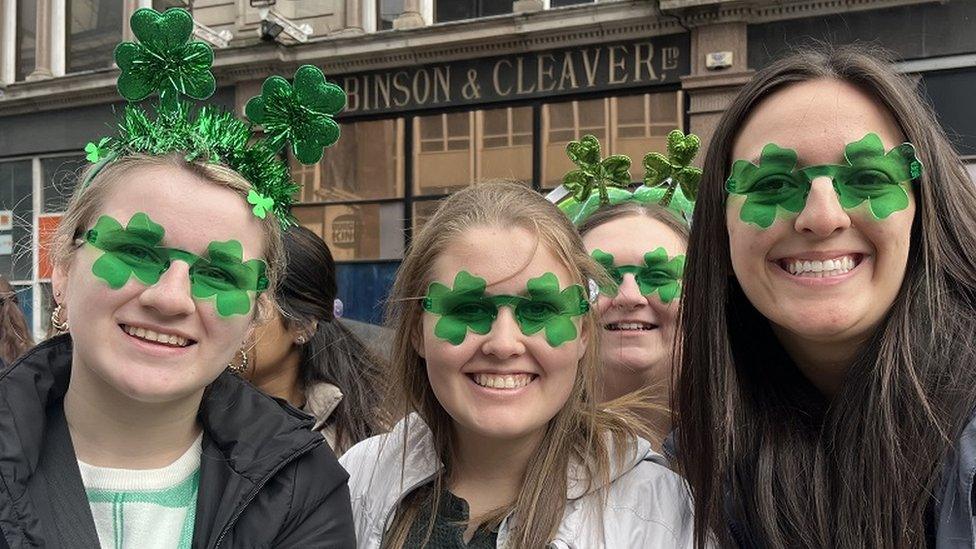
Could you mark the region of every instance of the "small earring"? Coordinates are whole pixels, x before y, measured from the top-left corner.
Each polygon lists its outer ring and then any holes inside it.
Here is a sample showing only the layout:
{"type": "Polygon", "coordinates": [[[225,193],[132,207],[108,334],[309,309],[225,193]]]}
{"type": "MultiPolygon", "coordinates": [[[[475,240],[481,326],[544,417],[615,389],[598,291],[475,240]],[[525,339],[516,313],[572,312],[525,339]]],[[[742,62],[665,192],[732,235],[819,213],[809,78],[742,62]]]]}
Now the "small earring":
{"type": "Polygon", "coordinates": [[[299,335],[296,340],[296,343],[300,345],[302,345],[306,343],[306,339],[304,335],[299,335]]]}
{"type": "Polygon", "coordinates": [[[235,364],[233,361],[227,364],[227,368],[233,373],[239,376],[242,376],[246,374],[248,365],[248,358],[245,351],[242,347],[239,351],[240,357],[241,355],[241,360],[239,364],[235,364]]]}
{"type": "Polygon", "coordinates": [[[65,333],[69,331],[69,324],[67,319],[62,319],[63,308],[61,304],[57,304],[55,308],[52,312],[50,322],[55,331],[59,333],[65,333]]]}

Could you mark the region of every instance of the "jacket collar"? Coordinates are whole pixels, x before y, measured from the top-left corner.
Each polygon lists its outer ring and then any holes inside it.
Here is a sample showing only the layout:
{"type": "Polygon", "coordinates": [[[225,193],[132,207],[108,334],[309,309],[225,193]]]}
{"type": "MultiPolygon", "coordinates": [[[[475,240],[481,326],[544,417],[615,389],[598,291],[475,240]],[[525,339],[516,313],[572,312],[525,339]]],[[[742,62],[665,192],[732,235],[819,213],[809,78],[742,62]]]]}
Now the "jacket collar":
{"type": "Polygon", "coordinates": [[[306,403],[303,410],[314,416],[315,422],[311,430],[317,431],[321,430],[343,398],[341,390],[335,385],[325,382],[320,382],[311,385],[306,391],[306,403]]]}

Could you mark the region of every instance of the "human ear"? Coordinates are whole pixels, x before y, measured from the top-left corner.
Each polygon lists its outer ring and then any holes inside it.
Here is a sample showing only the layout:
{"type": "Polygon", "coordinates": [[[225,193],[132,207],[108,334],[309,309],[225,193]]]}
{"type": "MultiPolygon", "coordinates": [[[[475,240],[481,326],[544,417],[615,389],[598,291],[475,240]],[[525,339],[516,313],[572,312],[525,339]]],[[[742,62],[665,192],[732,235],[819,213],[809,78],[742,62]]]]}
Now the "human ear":
{"type": "Polygon", "coordinates": [[[411,339],[412,345],[416,353],[422,358],[426,358],[424,337],[423,332],[423,323],[421,318],[421,322],[415,323],[411,335],[411,339]]]}

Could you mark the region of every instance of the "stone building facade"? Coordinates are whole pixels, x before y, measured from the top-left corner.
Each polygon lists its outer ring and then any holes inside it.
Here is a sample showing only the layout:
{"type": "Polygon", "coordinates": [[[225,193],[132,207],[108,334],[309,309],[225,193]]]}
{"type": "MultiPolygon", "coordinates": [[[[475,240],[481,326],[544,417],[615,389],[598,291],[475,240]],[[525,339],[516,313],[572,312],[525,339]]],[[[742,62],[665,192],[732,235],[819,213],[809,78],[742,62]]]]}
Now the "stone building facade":
{"type": "Polygon", "coordinates": [[[641,157],[646,151],[663,149],[666,132],[676,127],[699,134],[706,142],[725,106],[754,72],[780,53],[813,41],[876,43],[893,51],[902,71],[916,76],[964,157],[976,164],[976,114],[969,99],[976,89],[976,2],[967,0],[87,0],[0,0],[0,273],[14,281],[37,333],[46,330],[50,301],[48,242],[84,159],[81,150],[89,140],[108,131],[119,103],[111,51],[119,40],[130,37],[127,17],[139,7],[187,7],[195,15],[197,36],[216,45],[217,102],[239,111],[270,74],[291,74],[300,64],[316,64],[349,94],[349,107],[341,117],[343,137],[318,166],[294,166],[294,175],[304,186],[295,216],[327,241],[338,261],[341,295],[350,318],[375,322],[409,238],[446,195],[473,182],[497,178],[515,179],[542,191],[555,187],[570,165],[563,152],[567,142],[588,133],[597,134],[607,151],[641,157]]]}

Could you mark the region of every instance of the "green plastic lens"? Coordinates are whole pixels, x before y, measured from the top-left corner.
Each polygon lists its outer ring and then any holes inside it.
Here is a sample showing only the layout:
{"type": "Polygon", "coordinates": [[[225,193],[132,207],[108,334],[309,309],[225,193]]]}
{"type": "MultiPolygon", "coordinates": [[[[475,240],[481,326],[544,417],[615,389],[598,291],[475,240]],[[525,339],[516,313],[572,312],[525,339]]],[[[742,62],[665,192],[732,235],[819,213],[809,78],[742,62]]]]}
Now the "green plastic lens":
{"type": "Polygon", "coordinates": [[[641,295],[649,296],[656,292],[663,303],[669,303],[680,295],[680,288],[684,270],[685,256],[681,254],[670,258],[663,246],[644,254],[644,265],[614,265],[614,256],[596,248],[591,255],[596,261],[602,265],[615,284],[609,287],[605,286],[600,287],[601,293],[610,297],[617,295],[625,274],[634,274],[641,295]]]}

